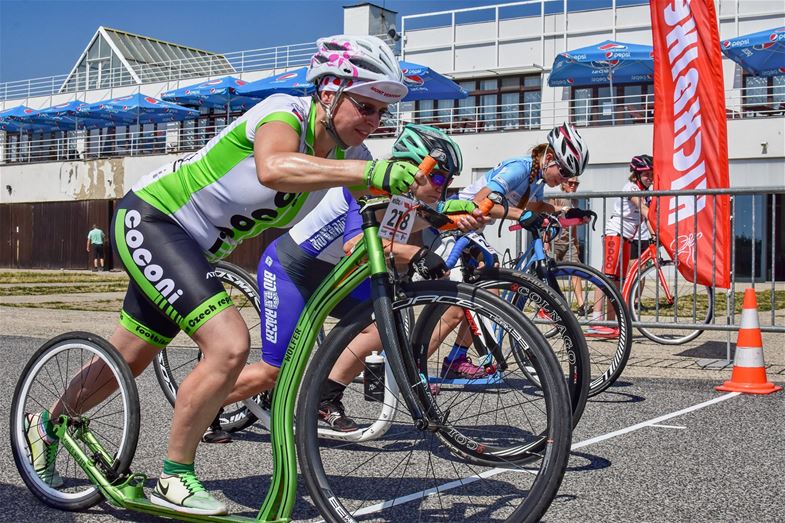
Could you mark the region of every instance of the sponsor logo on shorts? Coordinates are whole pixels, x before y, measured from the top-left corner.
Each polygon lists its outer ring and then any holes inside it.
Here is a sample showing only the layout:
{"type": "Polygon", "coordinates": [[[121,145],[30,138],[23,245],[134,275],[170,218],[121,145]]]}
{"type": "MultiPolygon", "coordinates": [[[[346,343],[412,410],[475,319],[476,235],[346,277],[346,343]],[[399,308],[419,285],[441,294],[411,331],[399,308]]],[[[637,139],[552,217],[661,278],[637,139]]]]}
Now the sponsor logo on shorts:
{"type": "Polygon", "coordinates": [[[135,265],[141,269],[144,276],[155,288],[168,303],[173,304],[184,293],[171,278],[164,277],[164,271],[160,265],[153,263],[152,254],[149,250],[143,247],[144,236],[137,228],[141,223],[141,214],[135,210],[130,210],[125,214],[124,224],[126,228],[125,237],[125,242],[128,247],[131,257],[135,265]]]}
{"type": "Polygon", "coordinates": [[[265,317],[265,339],[273,344],[277,342],[278,327],[277,323],[279,299],[277,291],[277,279],[275,274],[265,270],[263,274],[264,315],[265,317]]]}
{"type": "Polygon", "coordinates": [[[200,314],[190,319],[188,323],[188,327],[195,327],[199,325],[204,321],[214,314],[224,309],[228,305],[232,304],[231,297],[225,296],[215,303],[207,305],[200,314]]]}

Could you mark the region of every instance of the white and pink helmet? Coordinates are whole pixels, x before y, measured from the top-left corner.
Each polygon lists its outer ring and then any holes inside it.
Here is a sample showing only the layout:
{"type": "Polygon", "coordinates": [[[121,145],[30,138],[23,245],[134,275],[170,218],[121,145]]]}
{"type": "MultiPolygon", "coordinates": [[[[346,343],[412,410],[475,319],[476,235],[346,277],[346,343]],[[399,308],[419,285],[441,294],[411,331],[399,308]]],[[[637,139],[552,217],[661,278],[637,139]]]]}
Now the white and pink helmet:
{"type": "Polygon", "coordinates": [[[558,162],[572,177],[581,175],[588,163],[589,155],[588,147],[580,135],[574,127],[568,123],[565,123],[555,128],[548,134],[547,139],[556,156],[558,162]]]}
{"type": "Polygon", "coordinates": [[[350,92],[388,103],[395,103],[401,100],[408,92],[398,61],[389,46],[375,36],[358,36],[336,35],[330,37],[322,38],[317,41],[317,52],[313,55],[306,77],[308,81],[316,84],[317,89],[337,91],[343,84],[343,91],[350,92]]]}

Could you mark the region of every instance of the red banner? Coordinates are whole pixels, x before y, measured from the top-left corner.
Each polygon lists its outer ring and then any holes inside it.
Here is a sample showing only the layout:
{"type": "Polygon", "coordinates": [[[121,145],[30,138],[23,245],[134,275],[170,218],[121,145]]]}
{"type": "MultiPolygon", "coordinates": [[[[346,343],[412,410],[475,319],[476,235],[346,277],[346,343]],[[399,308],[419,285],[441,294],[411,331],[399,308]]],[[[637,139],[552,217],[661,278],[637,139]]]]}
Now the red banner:
{"type": "MultiPolygon", "coordinates": [[[[653,35],[654,57],[654,190],[684,190],[729,188],[726,114],[720,44],[713,0],[650,0],[653,35]]],[[[728,288],[730,284],[730,203],[728,195],[684,195],[654,198],[648,216],[662,243],[685,278],[703,285],[728,288]]]]}

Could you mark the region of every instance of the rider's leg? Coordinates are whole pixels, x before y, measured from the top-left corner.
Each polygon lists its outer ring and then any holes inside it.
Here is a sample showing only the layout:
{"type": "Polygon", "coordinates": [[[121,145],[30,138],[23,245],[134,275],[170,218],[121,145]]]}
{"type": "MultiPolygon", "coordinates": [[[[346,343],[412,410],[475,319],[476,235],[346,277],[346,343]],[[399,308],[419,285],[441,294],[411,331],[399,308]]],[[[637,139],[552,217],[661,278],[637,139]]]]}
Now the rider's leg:
{"type": "Polygon", "coordinates": [[[375,323],[364,329],[347,347],[339,357],[330,374],[328,379],[346,386],[364,369],[364,359],[374,351],[381,351],[381,342],[375,323]]]}
{"type": "Polygon", "coordinates": [[[249,365],[244,366],[234,385],[233,389],[225,399],[223,403],[224,406],[250,398],[264,391],[270,390],[274,387],[280,368],[269,364],[264,361],[260,361],[249,365]]]}
{"type": "MultiPolygon", "coordinates": [[[[72,378],[64,394],[49,408],[50,418],[54,420],[62,414],[78,415],[86,412],[100,403],[116,390],[118,385],[111,372],[102,360],[96,360],[86,365],[72,378]]],[[[138,376],[147,367],[158,352],[159,347],[150,344],[128,331],[122,326],[118,326],[109,340],[129,365],[134,376],[138,376]]]]}
{"type": "Polygon", "coordinates": [[[200,348],[204,356],[179,387],[168,445],[167,457],[169,461],[185,464],[193,463],[200,438],[220,408],[246,363],[250,344],[246,325],[236,308],[232,306],[220,312],[195,332],[192,337],[200,348]]]}

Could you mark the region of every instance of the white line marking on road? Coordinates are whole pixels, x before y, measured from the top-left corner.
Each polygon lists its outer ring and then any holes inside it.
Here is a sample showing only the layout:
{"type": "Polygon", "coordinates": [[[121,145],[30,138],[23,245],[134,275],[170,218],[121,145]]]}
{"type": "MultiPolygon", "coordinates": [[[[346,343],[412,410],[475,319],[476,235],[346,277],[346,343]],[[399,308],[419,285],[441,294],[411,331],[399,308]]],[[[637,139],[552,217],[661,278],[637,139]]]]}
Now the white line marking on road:
{"type": "MultiPolygon", "coordinates": [[[[626,428],[588,439],[572,445],[571,450],[575,450],[647,427],[686,428],[684,427],[672,427],[657,425],[660,422],[683,415],[732,398],[742,394],[737,392],[732,392],[696,405],[636,424],[626,428]]],[[[509,469],[495,468],[479,474],[471,476],[461,480],[456,480],[443,485],[403,496],[364,508],[353,513],[356,516],[370,514],[392,506],[398,505],[439,493],[486,478],[494,476],[503,472],[514,472],[509,469]]]]}
{"type": "Polygon", "coordinates": [[[732,398],[741,394],[736,392],[726,394],[705,402],[668,414],[646,421],[622,429],[573,444],[572,451],[596,443],[638,430],[642,428],[652,426],[666,420],[699,410],[703,408],[732,398]]]}
{"type": "Polygon", "coordinates": [[[678,429],[682,430],[688,428],[684,426],[667,425],[659,424],[652,424],[651,427],[664,428],[674,429],[678,429]]]}

